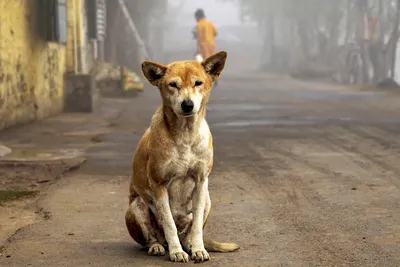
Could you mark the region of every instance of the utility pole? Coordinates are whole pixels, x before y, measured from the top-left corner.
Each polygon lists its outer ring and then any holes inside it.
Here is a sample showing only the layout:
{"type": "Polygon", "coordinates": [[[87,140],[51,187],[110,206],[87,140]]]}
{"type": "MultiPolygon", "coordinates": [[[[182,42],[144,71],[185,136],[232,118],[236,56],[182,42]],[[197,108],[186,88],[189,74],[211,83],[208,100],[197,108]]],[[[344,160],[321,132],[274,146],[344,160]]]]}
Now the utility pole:
{"type": "Polygon", "coordinates": [[[393,46],[393,53],[392,51],[393,58],[391,62],[391,78],[394,79],[395,77],[396,66],[396,62],[397,58],[396,55],[399,39],[399,33],[400,13],[400,0],[397,0],[396,14],[394,27],[393,32],[394,45],[393,46]]]}
{"type": "Polygon", "coordinates": [[[148,59],[149,59],[149,55],[148,50],[135,25],[127,7],[124,1],[125,0],[118,0],[119,5],[126,20],[128,21],[128,25],[131,32],[141,51],[142,57],[144,57],[139,60],[142,61],[148,59]]]}

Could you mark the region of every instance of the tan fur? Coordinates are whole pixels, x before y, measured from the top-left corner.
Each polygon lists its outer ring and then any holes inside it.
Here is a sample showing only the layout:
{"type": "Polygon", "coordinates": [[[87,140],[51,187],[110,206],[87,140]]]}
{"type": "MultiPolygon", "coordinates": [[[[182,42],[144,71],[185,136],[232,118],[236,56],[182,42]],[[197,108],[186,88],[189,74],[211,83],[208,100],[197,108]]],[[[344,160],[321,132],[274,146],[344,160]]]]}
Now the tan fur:
{"type": "Polygon", "coordinates": [[[238,245],[207,240],[203,241],[203,229],[206,223],[211,207],[211,202],[208,189],[208,177],[211,171],[213,163],[213,151],[212,136],[205,119],[206,107],[213,83],[218,79],[225,66],[227,52],[220,52],[200,63],[193,61],[184,61],[171,63],[167,66],[148,61],[143,62],[142,67],[144,75],[155,86],[159,88],[163,102],[153,116],[150,127],[146,131],[139,143],[133,161],[133,171],[130,189],[129,206],[125,217],[128,230],[133,239],[140,244],[149,248],[148,255],[164,255],[167,247],[171,261],[184,262],[189,261],[189,252],[192,259],[198,262],[209,260],[209,256],[207,250],[221,252],[230,252],[239,249],[238,245]]]}

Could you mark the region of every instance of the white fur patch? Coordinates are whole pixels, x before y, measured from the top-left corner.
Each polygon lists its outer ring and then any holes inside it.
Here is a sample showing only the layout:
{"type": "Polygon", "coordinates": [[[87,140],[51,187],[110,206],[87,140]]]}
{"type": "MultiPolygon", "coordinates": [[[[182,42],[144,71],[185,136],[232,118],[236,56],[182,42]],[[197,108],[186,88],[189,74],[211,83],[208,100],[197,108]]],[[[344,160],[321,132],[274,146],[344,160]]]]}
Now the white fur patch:
{"type": "Polygon", "coordinates": [[[193,219],[192,228],[190,233],[192,242],[192,251],[201,251],[205,250],[204,246],[203,235],[204,213],[206,207],[206,203],[208,199],[208,177],[204,177],[204,179],[198,182],[196,189],[193,195],[193,219]]]}
{"type": "Polygon", "coordinates": [[[166,175],[169,173],[174,173],[175,177],[183,177],[187,174],[188,170],[194,168],[200,162],[208,162],[212,157],[212,151],[209,150],[208,147],[211,136],[209,128],[207,123],[205,119],[203,119],[198,132],[194,133],[186,132],[182,132],[180,136],[176,142],[176,146],[172,149],[171,153],[171,157],[169,161],[165,162],[162,173],[166,175]]]}
{"type": "Polygon", "coordinates": [[[193,109],[193,114],[197,114],[199,112],[203,98],[203,96],[200,91],[199,88],[183,88],[178,91],[179,90],[175,90],[174,93],[169,95],[169,100],[174,111],[176,115],[181,115],[182,113],[181,105],[184,100],[189,100],[193,101],[194,106],[193,109]]]}

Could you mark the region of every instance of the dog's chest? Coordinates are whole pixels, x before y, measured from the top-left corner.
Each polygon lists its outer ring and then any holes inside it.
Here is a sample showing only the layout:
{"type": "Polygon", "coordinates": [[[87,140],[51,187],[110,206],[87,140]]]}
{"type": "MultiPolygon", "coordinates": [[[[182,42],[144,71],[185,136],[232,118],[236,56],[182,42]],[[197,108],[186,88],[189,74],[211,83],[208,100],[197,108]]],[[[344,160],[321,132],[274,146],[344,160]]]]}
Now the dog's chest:
{"type": "Polygon", "coordinates": [[[209,132],[208,127],[200,132],[196,137],[192,139],[188,138],[177,142],[172,151],[170,161],[168,168],[168,173],[170,173],[175,177],[180,177],[192,174],[194,175],[200,171],[204,168],[207,168],[212,156],[212,152],[209,147],[209,142],[211,137],[209,132]]]}
{"type": "Polygon", "coordinates": [[[201,141],[201,143],[196,145],[182,144],[174,148],[173,153],[169,167],[169,171],[176,174],[172,176],[184,176],[191,172],[198,172],[202,168],[203,164],[209,160],[209,152],[207,146],[204,146],[205,141],[201,141]]]}

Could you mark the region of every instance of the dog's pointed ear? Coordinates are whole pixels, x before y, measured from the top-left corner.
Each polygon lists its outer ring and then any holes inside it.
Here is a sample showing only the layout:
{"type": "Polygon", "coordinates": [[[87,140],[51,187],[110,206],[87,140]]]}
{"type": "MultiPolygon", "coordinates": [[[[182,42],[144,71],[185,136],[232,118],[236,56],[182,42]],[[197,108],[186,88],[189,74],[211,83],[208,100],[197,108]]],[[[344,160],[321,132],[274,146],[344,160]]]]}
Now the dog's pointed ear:
{"type": "Polygon", "coordinates": [[[219,77],[223,70],[224,69],[227,56],[227,52],[223,51],[220,52],[215,54],[206,59],[202,62],[202,65],[206,72],[208,74],[212,77],[213,81],[216,81],[219,77]]]}
{"type": "Polygon", "coordinates": [[[143,73],[146,78],[152,85],[157,86],[159,80],[165,75],[167,68],[167,67],[158,63],[150,61],[143,61],[142,64],[142,69],[143,73]]]}

